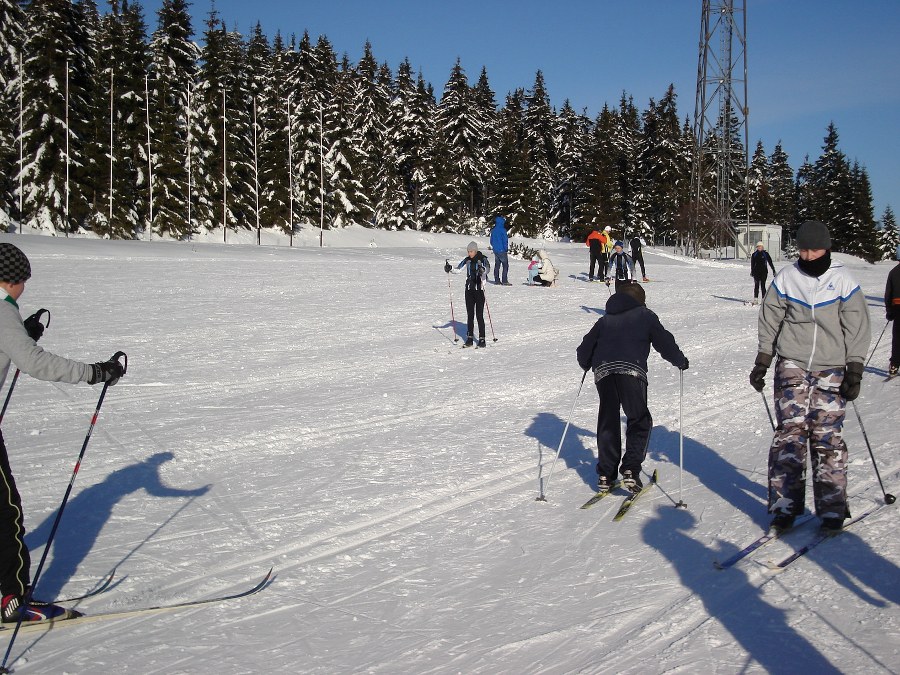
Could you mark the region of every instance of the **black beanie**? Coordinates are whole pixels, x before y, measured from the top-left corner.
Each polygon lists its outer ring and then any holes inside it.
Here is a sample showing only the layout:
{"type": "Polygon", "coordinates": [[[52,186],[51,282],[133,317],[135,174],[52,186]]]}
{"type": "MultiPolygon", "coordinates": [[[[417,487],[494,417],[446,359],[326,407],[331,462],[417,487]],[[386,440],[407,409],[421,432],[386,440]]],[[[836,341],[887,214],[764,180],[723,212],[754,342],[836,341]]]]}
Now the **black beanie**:
{"type": "Polygon", "coordinates": [[[817,221],[806,221],[798,228],[796,243],[798,249],[831,249],[831,240],[829,231],[827,227],[824,223],[817,221]]]}
{"type": "Polygon", "coordinates": [[[2,281],[14,284],[28,280],[31,276],[31,267],[28,258],[19,248],[12,244],[8,243],[0,243],[0,281],[2,281]]]}

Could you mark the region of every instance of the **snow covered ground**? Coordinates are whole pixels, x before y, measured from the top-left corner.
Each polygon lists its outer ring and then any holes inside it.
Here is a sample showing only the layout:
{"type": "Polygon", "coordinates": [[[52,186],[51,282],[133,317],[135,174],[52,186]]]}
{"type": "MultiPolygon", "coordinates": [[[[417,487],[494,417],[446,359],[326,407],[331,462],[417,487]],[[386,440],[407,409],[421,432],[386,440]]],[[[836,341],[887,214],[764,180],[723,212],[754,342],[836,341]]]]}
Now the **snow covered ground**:
{"type": "MultiPolygon", "coordinates": [[[[116,568],[117,586],[78,607],[88,614],[205,597],[249,587],[274,565],[274,583],[256,596],[197,609],[69,626],[18,636],[9,662],[19,672],[239,673],[262,672],[347,673],[887,673],[900,671],[900,550],[898,506],[886,507],[777,575],[759,563],[779,559],[812,537],[812,524],[728,571],[712,565],[758,536],[765,526],[766,454],[772,431],[760,396],[746,383],[756,350],[756,309],[744,304],[753,289],[745,261],[699,262],[648,249],[648,301],[690,359],[683,395],[684,474],[679,482],[680,372],[652,354],[650,400],[655,425],[646,470],[660,469],[661,484],[620,523],[611,522],[621,496],[586,511],[577,508],[594,492],[596,392],[588,383],[575,399],[581,377],[573,352],[609,297],[606,286],[575,279],[588,268],[583,244],[546,244],[562,273],[558,288],[525,287],[525,261],[511,261],[511,287],[489,286],[488,349],[462,351],[455,342],[449,302],[452,293],[457,332],[464,332],[462,278],[442,272],[445,257],[458,262],[470,237],[353,229],[325,234],[326,248],[318,248],[318,230],[299,234],[293,248],[271,234],[255,247],[252,234],[192,243],[103,241],[2,234],[29,254],[35,272],[20,303],[24,315],[44,306],[53,318],[41,344],[52,351],[90,362],[127,352],[129,375],[110,389],[38,588],[37,597],[77,595],[116,568]],[[536,500],[574,405],[571,425],[543,504],[536,500]]],[[[2,426],[23,498],[35,566],[87,430],[100,388],[53,384],[22,377],[2,426]]],[[[890,331],[872,357],[857,404],[888,491],[900,491],[900,379],[885,384],[890,331]]],[[[850,412],[845,430],[852,456],[850,490],[854,515],[883,502],[859,423],[850,412]]],[[[845,257],[869,297],[874,343],[885,324],[881,298],[890,263],[871,265],[845,257]]]]}

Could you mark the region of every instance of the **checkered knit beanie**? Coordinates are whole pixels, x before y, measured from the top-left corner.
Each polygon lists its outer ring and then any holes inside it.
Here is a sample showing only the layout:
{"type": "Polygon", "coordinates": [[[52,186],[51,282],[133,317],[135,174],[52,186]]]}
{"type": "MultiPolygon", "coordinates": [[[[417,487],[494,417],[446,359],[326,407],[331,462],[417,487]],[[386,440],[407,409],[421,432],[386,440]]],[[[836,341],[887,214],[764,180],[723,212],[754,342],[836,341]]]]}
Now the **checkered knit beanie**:
{"type": "Polygon", "coordinates": [[[31,276],[31,267],[28,258],[19,248],[12,244],[8,243],[0,243],[0,281],[16,284],[28,280],[31,276]]]}

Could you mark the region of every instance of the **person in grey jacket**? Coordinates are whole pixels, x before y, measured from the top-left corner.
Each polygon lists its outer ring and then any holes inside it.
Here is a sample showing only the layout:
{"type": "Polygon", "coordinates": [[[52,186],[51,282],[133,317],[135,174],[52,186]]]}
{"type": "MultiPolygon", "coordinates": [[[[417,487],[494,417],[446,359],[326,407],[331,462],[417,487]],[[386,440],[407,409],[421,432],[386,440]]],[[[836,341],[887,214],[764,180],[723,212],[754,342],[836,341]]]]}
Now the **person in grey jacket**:
{"type": "MultiPolygon", "coordinates": [[[[124,373],[123,366],[116,360],[90,364],[68,359],[43,350],[36,343],[43,333],[43,326],[35,314],[23,322],[17,302],[24,291],[26,282],[31,276],[30,261],[16,245],[0,242],[0,387],[4,383],[11,363],[26,374],[41,380],[58,382],[98,384],[104,382],[114,385],[124,373]]],[[[21,498],[16,487],[3,437],[0,432],[0,598],[0,619],[4,623],[14,623],[19,620],[30,583],[30,556],[24,540],[25,532],[21,498]]],[[[64,608],[31,598],[22,621],[39,621],[71,617],[72,613],[64,608]]]]}
{"type": "Polygon", "coordinates": [[[758,352],[749,382],[758,392],[763,390],[765,373],[775,359],[774,392],[777,425],[769,456],[769,512],[773,514],[772,529],[787,530],[804,510],[807,442],[810,448],[816,513],[820,518],[823,531],[829,534],[839,531],[849,514],[846,491],[848,451],[841,433],[847,405],[859,395],[864,363],[871,336],[869,315],[863,291],[846,268],[830,257],[831,239],[827,227],[821,222],[807,221],[799,228],[796,239],[800,258],[795,264],[783,268],[775,277],[762,303],[758,323],[758,352]]]}

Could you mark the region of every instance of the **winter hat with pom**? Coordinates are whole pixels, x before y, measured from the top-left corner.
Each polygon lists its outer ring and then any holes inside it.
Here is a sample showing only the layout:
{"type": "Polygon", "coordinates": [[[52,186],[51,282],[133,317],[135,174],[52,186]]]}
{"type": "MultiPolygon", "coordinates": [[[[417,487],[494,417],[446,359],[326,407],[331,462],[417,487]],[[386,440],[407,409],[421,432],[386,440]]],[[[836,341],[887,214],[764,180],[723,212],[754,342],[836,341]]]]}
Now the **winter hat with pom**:
{"type": "Polygon", "coordinates": [[[756,245],[757,248],[764,248],[764,243],[760,241],[756,245]]]}
{"type": "Polygon", "coordinates": [[[798,249],[831,249],[831,240],[829,231],[827,227],[824,223],[817,221],[805,221],[798,230],[796,242],[798,249]]]}
{"type": "Polygon", "coordinates": [[[614,242],[614,247],[619,247],[624,248],[624,244],[622,241],[618,240],[614,242]]]}
{"type": "Polygon", "coordinates": [[[26,256],[19,248],[12,244],[8,243],[0,243],[0,281],[16,284],[28,280],[31,276],[31,269],[29,260],[26,256]]]}
{"type": "Polygon", "coordinates": [[[478,251],[478,246],[476,242],[475,241],[471,241],[467,246],[467,251],[478,251]]]}

